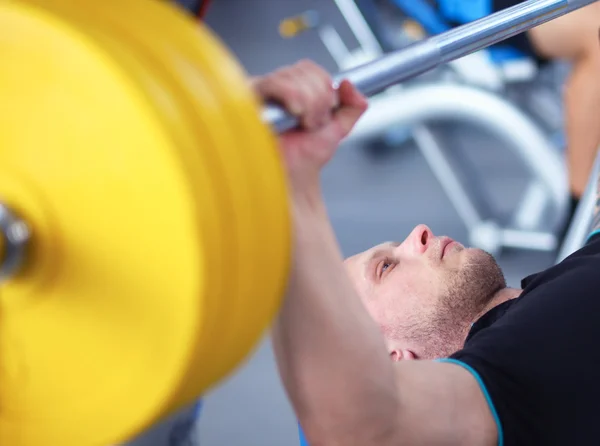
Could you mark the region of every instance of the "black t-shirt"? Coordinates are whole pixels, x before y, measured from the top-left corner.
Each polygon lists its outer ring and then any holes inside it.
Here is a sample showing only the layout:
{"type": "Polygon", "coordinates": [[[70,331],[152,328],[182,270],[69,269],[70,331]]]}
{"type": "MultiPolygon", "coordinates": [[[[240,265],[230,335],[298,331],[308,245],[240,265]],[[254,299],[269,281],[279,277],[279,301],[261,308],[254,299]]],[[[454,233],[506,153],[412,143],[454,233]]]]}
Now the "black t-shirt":
{"type": "Polygon", "coordinates": [[[504,303],[491,310],[474,324],[463,348],[450,357],[450,361],[458,362],[471,371],[481,384],[498,424],[499,444],[505,446],[573,446],[600,445],[600,236],[595,236],[581,249],[557,265],[523,280],[523,291],[519,298],[504,303]]]}

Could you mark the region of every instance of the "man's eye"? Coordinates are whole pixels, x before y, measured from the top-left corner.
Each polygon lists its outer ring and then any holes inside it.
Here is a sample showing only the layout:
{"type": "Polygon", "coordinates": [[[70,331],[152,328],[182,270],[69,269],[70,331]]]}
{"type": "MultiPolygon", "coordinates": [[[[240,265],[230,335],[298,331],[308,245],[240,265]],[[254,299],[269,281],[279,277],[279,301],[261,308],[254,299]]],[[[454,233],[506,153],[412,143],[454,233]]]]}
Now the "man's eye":
{"type": "Polygon", "coordinates": [[[381,263],[380,272],[380,276],[382,276],[386,270],[387,270],[394,265],[394,261],[391,259],[386,259],[381,263]]]}

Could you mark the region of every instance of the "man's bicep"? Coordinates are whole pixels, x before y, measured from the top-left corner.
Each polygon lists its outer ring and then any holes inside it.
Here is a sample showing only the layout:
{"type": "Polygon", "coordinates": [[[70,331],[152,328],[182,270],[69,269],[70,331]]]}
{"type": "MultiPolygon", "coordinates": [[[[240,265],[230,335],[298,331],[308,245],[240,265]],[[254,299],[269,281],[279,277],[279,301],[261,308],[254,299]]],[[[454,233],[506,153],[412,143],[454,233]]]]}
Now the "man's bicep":
{"type": "Polygon", "coordinates": [[[493,406],[483,384],[476,372],[465,365],[457,362],[402,361],[397,364],[398,389],[401,407],[400,416],[401,438],[407,442],[402,444],[430,446],[442,445],[471,446],[496,446],[500,444],[499,437],[501,432],[493,406]]]}

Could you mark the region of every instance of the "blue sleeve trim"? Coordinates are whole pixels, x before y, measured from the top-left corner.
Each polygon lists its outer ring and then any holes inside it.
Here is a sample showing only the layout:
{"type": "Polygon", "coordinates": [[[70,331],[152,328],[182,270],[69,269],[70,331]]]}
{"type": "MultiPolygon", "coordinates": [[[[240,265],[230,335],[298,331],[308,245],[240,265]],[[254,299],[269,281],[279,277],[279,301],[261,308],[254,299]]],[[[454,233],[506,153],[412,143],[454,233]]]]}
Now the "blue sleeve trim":
{"type": "Polygon", "coordinates": [[[590,241],[593,237],[600,234],[600,229],[597,229],[592,232],[591,232],[587,238],[586,243],[590,241]]]}
{"type": "Polygon", "coordinates": [[[301,446],[309,446],[307,441],[302,430],[301,426],[298,424],[299,433],[300,445],[301,446]]]}
{"type": "MultiPolygon", "coordinates": [[[[498,446],[503,446],[504,444],[503,431],[501,423],[498,415],[492,400],[483,381],[480,376],[472,367],[461,361],[453,359],[440,359],[436,362],[441,362],[452,363],[461,366],[473,375],[481,389],[497,426],[498,436],[498,446]]],[[[300,425],[298,425],[299,431],[300,446],[308,446],[307,442],[300,425]]],[[[596,232],[600,233],[600,229],[596,232]]]]}
{"type": "Polygon", "coordinates": [[[487,403],[490,409],[495,422],[497,426],[498,434],[498,446],[504,446],[503,430],[498,414],[491,398],[483,381],[477,371],[475,371],[472,367],[461,361],[453,359],[439,359],[438,362],[442,362],[451,363],[461,366],[473,375],[481,389],[483,393],[487,403]]]}

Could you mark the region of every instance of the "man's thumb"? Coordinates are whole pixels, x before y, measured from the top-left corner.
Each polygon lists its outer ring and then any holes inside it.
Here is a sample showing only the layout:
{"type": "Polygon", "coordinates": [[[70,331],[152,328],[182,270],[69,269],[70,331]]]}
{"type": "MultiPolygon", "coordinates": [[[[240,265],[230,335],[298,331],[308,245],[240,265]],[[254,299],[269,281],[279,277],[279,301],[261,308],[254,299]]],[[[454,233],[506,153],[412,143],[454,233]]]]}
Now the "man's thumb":
{"type": "Polygon", "coordinates": [[[342,138],[348,135],[356,123],[367,109],[368,105],[367,99],[348,81],[344,80],[340,85],[338,91],[340,106],[334,115],[334,118],[337,122],[342,133],[342,138]]]}

